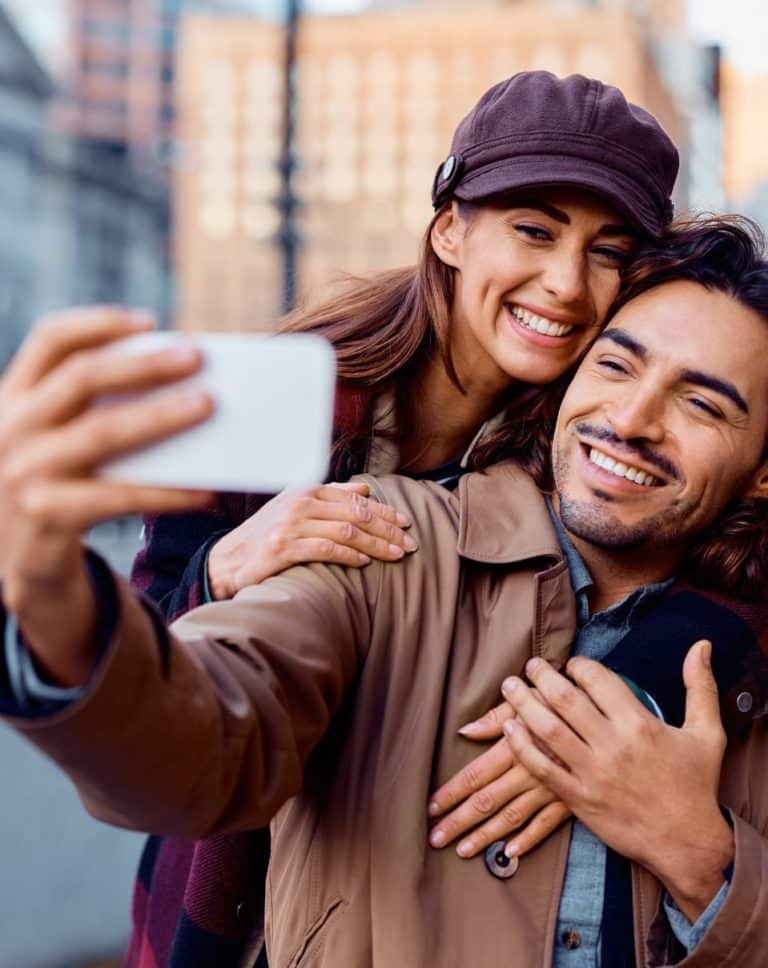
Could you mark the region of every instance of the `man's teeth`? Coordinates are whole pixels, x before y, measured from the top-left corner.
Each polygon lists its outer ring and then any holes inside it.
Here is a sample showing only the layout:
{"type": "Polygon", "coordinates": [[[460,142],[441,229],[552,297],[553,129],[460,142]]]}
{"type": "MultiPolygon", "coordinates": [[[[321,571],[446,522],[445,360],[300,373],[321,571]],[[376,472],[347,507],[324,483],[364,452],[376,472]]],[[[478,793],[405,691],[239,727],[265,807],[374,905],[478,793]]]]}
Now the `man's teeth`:
{"type": "Polygon", "coordinates": [[[564,336],[569,334],[575,327],[569,324],[556,323],[545,318],[532,313],[527,310],[517,306],[511,306],[511,312],[524,326],[545,335],[556,336],[564,336]]]}
{"type": "Polygon", "coordinates": [[[657,478],[640,469],[615,460],[595,448],[591,448],[589,454],[590,461],[607,471],[619,477],[624,477],[637,484],[649,487],[654,486],[659,483],[657,478]]]}

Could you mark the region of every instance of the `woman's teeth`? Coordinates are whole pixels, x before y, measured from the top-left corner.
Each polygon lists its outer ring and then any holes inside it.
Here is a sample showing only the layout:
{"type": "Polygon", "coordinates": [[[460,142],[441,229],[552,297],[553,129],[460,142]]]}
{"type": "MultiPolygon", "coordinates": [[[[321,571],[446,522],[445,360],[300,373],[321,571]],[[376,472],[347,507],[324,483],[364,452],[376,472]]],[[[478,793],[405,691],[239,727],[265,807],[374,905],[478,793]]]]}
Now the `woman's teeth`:
{"type": "Polygon", "coordinates": [[[521,307],[515,306],[510,306],[511,312],[525,327],[545,335],[562,337],[571,333],[575,327],[569,324],[556,323],[535,314],[521,307]]]}
{"type": "Polygon", "coordinates": [[[595,448],[591,448],[589,452],[589,460],[603,469],[619,477],[626,478],[635,483],[648,487],[654,486],[660,483],[657,478],[640,469],[615,460],[595,448]]]}

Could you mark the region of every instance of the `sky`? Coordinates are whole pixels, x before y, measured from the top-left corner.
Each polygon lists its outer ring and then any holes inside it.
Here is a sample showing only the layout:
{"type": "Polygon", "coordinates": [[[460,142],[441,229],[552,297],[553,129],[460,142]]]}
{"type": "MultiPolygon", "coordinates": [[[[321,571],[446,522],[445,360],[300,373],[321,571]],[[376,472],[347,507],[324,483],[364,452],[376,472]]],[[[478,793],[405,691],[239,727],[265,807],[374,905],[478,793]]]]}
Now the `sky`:
{"type": "MultiPolygon", "coordinates": [[[[768,73],[768,1],[758,0],[689,0],[689,21],[692,31],[704,41],[723,43],[727,54],[743,71],[768,73]]],[[[67,0],[0,0],[16,14],[37,47],[45,49],[61,29],[67,0]]],[[[368,4],[367,0],[305,0],[305,9],[312,12],[331,12],[346,13],[364,9],[368,4]]],[[[263,14],[277,16],[284,5],[284,0],[241,0],[242,3],[263,14]]]]}

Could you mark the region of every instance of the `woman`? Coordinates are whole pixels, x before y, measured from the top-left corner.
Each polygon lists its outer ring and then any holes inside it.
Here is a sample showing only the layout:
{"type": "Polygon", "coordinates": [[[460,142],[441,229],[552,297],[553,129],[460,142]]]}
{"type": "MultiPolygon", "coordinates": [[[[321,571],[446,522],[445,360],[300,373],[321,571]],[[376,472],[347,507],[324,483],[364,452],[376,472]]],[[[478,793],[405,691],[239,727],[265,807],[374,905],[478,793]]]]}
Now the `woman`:
{"type": "MultiPolygon", "coordinates": [[[[358,471],[403,473],[452,485],[467,467],[479,468],[510,455],[534,465],[541,458],[551,419],[570,371],[598,332],[620,287],[620,274],[639,238],[660,236],[672,216],[670,194],[677,170],[677,151],[653,117],[628,103],[618,90],[576,75],[563,80],[543,72],[520,73],[489,90],[456,130],[450,154],[436,174],[431,195],[436,213],[426,232],[418,265],[360,282],[312,313],[297,313],[286,321],[285,330],[318,332],[333,342],[338,358],[338,406],[330,479],[342,482],[358,471]]],[[[268,502],[256,495],[222,495],[208,514],[148,520],[146,545],[134,568],[134,581],[156,599],[169,619],[208,598],[224,598],[299,561],[331,561],[362,567],[372,555],[392,561],[416,547],[396,509],[370,505],[361,486],[322,487],[302,495],[281,495],[268,502]]],[[[263,901],[264,834],[255,833],[192,844],[152,839],[144,855],[135,900],[135,930],[128,964],[195,964],[191,951],[216,950],[209,963],[239,964],[245,950],[257,951],[262,939],[244,932],[263,901]]]]}

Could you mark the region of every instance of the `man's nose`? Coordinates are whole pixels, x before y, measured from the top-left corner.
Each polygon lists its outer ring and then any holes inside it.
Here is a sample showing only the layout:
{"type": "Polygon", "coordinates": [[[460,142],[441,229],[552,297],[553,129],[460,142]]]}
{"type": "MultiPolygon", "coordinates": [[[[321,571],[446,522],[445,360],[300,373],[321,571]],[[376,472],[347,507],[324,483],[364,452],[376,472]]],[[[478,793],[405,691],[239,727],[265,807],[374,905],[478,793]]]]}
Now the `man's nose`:
{"type": "Polygon", "coordinates": [[[657,444],[661,443],[666,435],[663,417],[663,406],[652,391],[636,387],[607,402],[605,408],[607,420],[617,435],[626,441],[635,440],[643,440],[657,444]]]}
{"type": "Polygon", "coordinates": [[[542,280],[545,290],[563,304],[581,303],[585,299],[587,292],[587,263],[583,253],[563,247],[560,251],[549,254],[542,280]]]}

